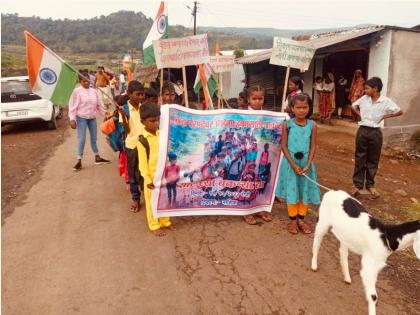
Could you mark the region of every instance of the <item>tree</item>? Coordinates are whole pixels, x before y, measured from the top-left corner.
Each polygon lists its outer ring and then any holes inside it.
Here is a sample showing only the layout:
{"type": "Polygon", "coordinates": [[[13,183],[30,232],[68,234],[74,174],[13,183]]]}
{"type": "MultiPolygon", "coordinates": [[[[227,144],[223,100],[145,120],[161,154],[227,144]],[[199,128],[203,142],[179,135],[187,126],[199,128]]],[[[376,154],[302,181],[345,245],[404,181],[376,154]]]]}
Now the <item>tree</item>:
{"type": "Polygon", "coordinates": [[[240,48],[236,48],[238,49],[235,49],[233,53],[235,56],[235,58],[240,58],[244,56],[244,50],[240,48]]]}

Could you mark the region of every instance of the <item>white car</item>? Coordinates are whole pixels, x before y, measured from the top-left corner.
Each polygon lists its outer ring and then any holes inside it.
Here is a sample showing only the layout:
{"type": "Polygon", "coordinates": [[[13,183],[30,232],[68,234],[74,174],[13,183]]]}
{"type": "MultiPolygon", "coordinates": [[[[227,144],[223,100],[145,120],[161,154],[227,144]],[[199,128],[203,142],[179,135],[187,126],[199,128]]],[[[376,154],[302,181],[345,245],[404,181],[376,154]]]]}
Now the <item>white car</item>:
{"type": "Polygon", "coordinates": [[[54,104],[50,101],[32,93],[29,84],[29,78],[26,76],[22,76],[18,77],[5,77],[1,78],[1,127],[8,124],[39,121],[44,121],[49,129],[57,129],[57,118],[61,118],[62,112],[61,108],[54,104]]]}

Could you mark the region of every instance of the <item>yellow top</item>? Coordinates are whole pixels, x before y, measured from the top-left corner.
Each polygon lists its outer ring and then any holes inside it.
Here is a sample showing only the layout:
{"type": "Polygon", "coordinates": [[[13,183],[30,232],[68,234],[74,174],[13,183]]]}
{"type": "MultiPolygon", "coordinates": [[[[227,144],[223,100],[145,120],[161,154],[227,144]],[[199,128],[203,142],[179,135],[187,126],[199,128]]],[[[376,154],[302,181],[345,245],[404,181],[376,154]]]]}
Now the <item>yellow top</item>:
{"type": "Polygon", "coordinates": [[[135,149],[137,144],[139,135],[143,133],[144,127],[140,120],[140,109],[141,105],[140,104],[138,109],[137,109],[131,105],[130,101],[128,101],[129,113],[129,114],[128,124],[130,131],[127,135],[125,142],[125,146],[129,149],[135,149]]]}
{"type": "Polygon", "coordinates": [[[156,136],[143,129],[143,136],[145,137],[149,144],[150,149],[149,160],[147,160],[147,156],[145,147],[138,140],[137,144],[137,148],[139,160],[139,166],[140,172],[143,177],[145,182],[145,186],[153,182],[154,177],[156,170],[158,160],[159,146],[159,129],[156,133],[156,136]]]}

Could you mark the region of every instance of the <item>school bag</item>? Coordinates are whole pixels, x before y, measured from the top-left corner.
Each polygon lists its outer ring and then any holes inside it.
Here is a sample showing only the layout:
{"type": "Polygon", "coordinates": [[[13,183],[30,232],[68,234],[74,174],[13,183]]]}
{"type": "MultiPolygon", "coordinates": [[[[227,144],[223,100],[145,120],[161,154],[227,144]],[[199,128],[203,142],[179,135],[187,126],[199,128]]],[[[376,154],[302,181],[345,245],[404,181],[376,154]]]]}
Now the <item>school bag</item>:
{"type": "Polygon", "coordinates": [[[146,152],[147,162],[149,162],[150,151],[150,147],[148,142],[146,138],[142,135],[139,136],[139,141],[143,146],[144,147],[146,152]]]}

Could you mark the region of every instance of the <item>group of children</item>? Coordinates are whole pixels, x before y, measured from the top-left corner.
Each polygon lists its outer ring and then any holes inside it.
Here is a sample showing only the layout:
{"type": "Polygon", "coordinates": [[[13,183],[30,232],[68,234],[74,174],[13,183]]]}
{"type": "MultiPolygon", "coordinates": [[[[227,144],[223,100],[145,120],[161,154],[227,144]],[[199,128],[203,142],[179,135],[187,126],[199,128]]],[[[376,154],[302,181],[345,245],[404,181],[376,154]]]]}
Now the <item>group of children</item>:
{"type": "MultiPolygon", "coordinates": [[[[165,235],[164,229],[172,226],[169,218],[154,218],[151,207],[151,194],[154,187],[153,180],[158,159],[160,105],[173,103],[175,92],[171,84],[163,86],[161,102],[157,103],[145,98],[145,89],[139,81],[131,81],[128,86],[126,99],[119,99],[120,122],[125,132],[125,152],[127,159],[128,178],[132,200],[132,210],[138,212],[140,205],[140,193],[139,186],[143,187],[148,226],[157,236],[165,235]]],[[[281,132],[281,146],[285,158],[280,168],[275,196],[286,201],[289,219],[287,230],[292,234],[296,234],[300,231],[305,234],[311,234],[311,227],[304,221],[310,204],[320,204],[320,191],[317,185],[317,176],[313,160],[315,155],[317,128],[315,123],[310,118],[312,103],[308,95],[300,91],[288,99],[288,110],[292,117],[284,123],[281,132]]],[[[271,173],[269,159],[269,143],[264,144],[264,149],[257,164],[257,145],[252,133],[241,134],[232,130],[229,130],[217,137],[209,133],[205,147],[200,179],[220,177],[231,180],[254,180],[258,177],[268,183],[271,173]]],[[[400,108],[387,98],[380,96],[382,84],[379,78],[373,78],[366,83],[366,95],[353,104],[354,110],[363,119],[356,141],[356,161],[354,178],[356,195],[366,181],[367,188],[373,191],[374,178],[379,160],[381,137],[378,132],[379,123],[384,119],[401,115],[400,108]],[[373,141],[376,148],[372,154],[371,145],[368,141],[373,141]]],[[[257,85],[247,90],[246,100],[240,100],[248,110],[261,110],[264,103],[264,90],[257,85]]],[[[170,153],[171,180],[169,180],[168,193],[169,203],[173,204],[176,199],[176,184],[179,179],[180,168],[176,163],[176,154],[170,153]]],[[[273,219],[268,211],[244,216],[246,223],[253,225],[258,217],[267,222],[273,219]]],[[[296,85],[299,89],[299,83],[292,80],[288,86],[296,85]]]]}
{"type": "Polygon", "coordinates": [[[164,84],[162,88],[162,99],[157,99],[155,93],[150,93],[150,89],[146,89],[139,81],[134,80],[129,82],[126,95],[121,95],[115,98],[114,100],[119,112],[118,126],[120,138],[122,145],[117,147],[120,155],[119,159],[120,175],[124,175],[126,182],[129,186],[132,201],[130,209],[134,212],[138,212],[140,208],[141,190],[143,190],[148,225],[150,230],[157,236],[163,236],[166,232],[161,228],[172,228],[171,223],[169,218],[160,218],[158,219],[153,216],[151,205],[151,197],[152,189],[154,189],[153,180],[156,169],[159,144],[159,133],[160,105],[171,104],[174,100],[174,87],[169,83],[164,84]]]}

